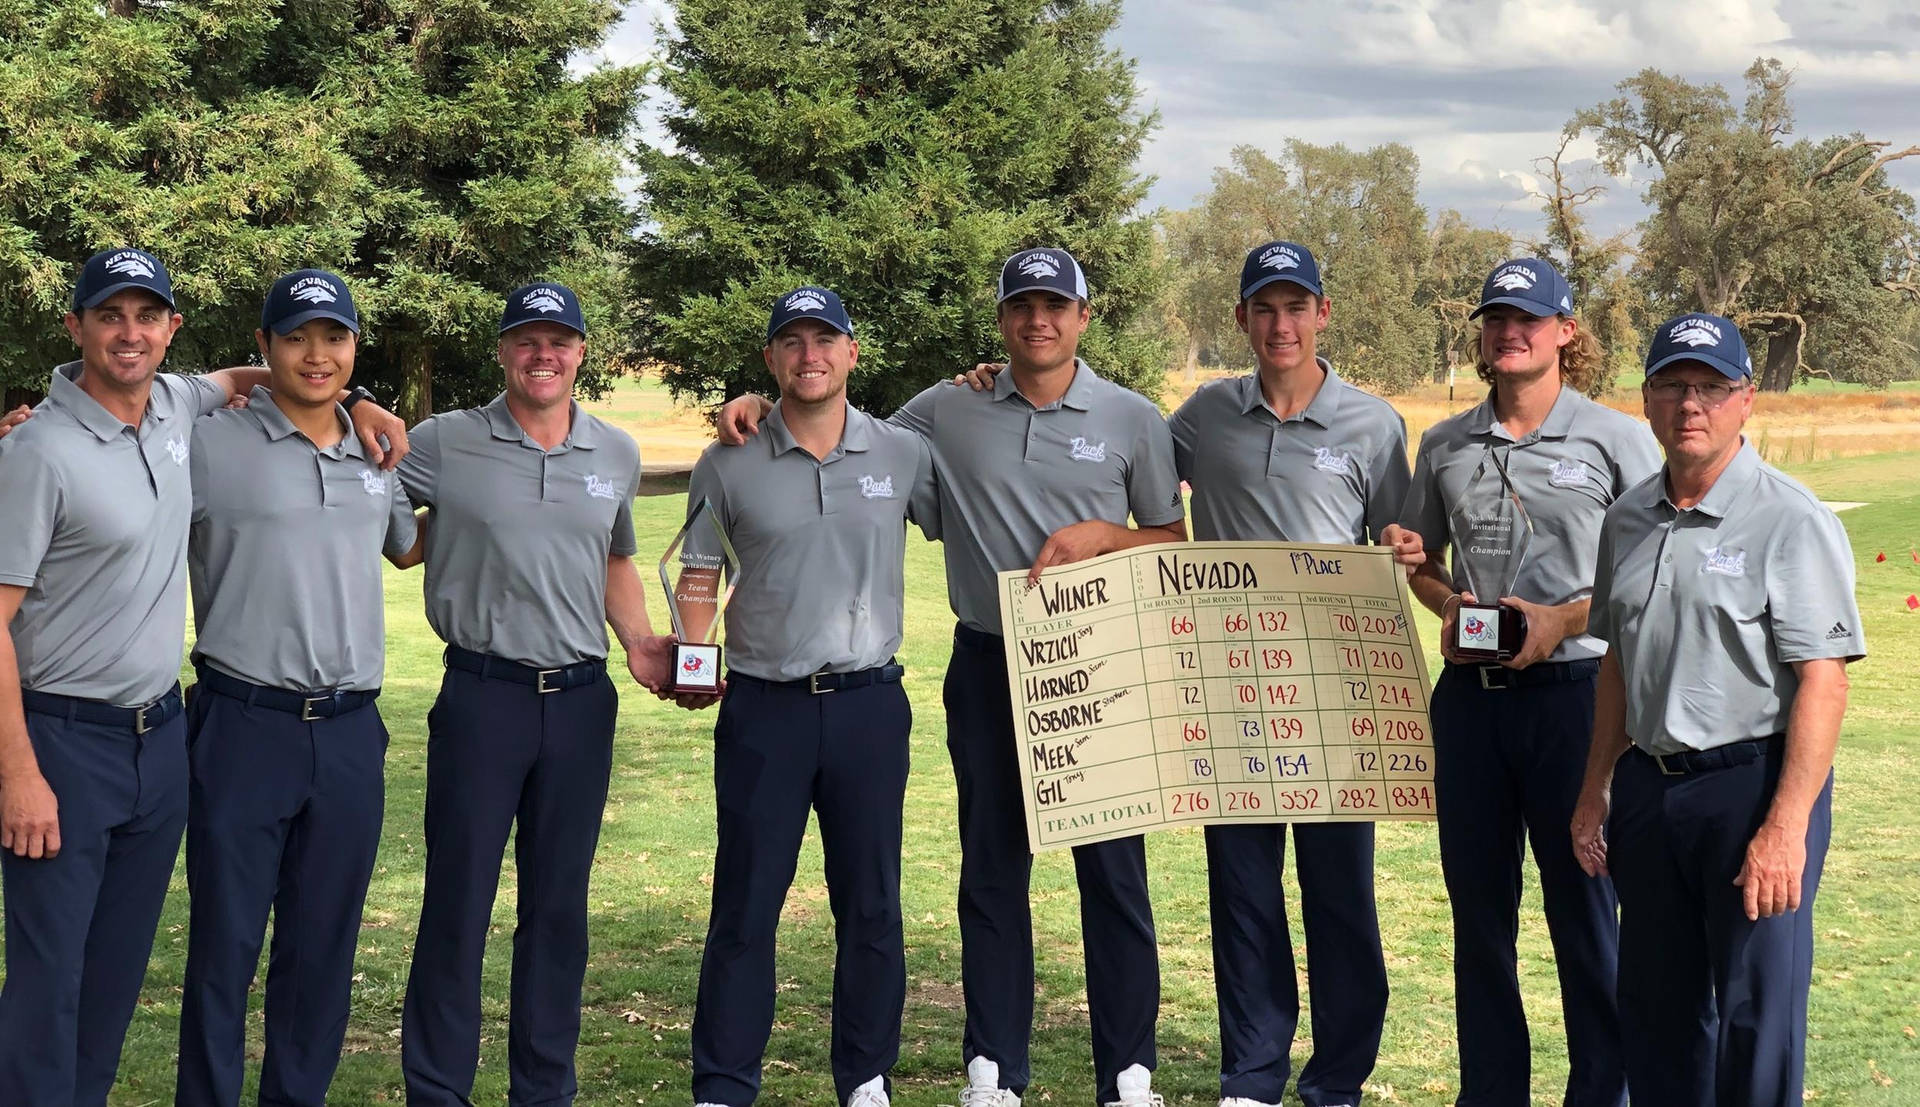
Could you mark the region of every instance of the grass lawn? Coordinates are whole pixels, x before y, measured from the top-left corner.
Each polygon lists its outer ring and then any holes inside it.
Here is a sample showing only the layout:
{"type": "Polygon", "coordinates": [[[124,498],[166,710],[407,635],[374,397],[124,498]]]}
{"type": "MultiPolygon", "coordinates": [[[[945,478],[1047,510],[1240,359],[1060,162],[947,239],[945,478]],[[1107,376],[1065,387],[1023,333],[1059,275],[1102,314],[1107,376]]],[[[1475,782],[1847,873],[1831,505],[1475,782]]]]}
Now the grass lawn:
{"type": "MultiPolygon", "coordinates": [[[[1881,501],[1843,515],[1859,554],[1860,596],[1874,655],[1854,672],[1854,700],[1840,757],[1835,838],[1818,904],[1819,943],[1811,1012],[1809,1099],[1818,1103],[1890,1105],[1920,1103],[1920,821],[1912,814],[1920,770],[1907,746],[1920,718],[1912,660],[1920,655],[1920,615],[1907,612],[1903,597],[1920,590],[1920,568],[1903,551],[1920,540],[1920,498],[1890,499],[1912,457],[1874,468],[1887,482],[1857,496],[1856,476],[1811,474],[1827,496],[1881,501]],[[1903,554],[1872,562],[1879,548],[1903,554]]],[[[587,980],[579,1068],[582,1105],[687,1103],[688,1032],[713,864],[709,714],[688,715],[635,691],[624,696],[614,777],[591,898],[593,961],[587,980]]],[[[939,693],[951,624],[937,548],[915,541],[909,551],[906,661],[916,716],[904,867],[910,993],[895,1099],[906,1106],[956,1103],[962,1015],[954,899],[959,864],[939,693]]],[[[344,1105],[401,1102],[397,1030],[423,872],[424,716],[439,683],[439,646],[421,616],[419,580],[389,573],[390,656],[383,709],[392,733],[385,835],[362,932],[353,1018],[332,1101],[344,1105]]],[[[1370,1102],[1450,1104],[1456,1086],[1448,916],[1431,825],[1381,824],[1377,879],[1393,999],[1370,1102]]],[[[1186,829],[1155,834],[1148,845],[1164,975],[1157,1087],[1171,1103],[1212,1104],[1219,1093],[1202,835],[1186,829]]],[[[762,1102],[831,1104],[827,1061],[832,932],[815,831],[809,835],[781,930],[780,998],[762,1102]]],[[[1056,852],[1037,859],[1033,886],[1040,976],[1031,1104],[1087,1104],[1093,1092],[1070,856],[1056,852]]],[[[112,1104],[139,1107],[171,1103],[187,908],[184,874],[177,873],[112,1104]]],[[[1527,889],[1519,967],[1534,1035],[1536,1103],[1558,1103],[1566,1067],[1553,964],[1535,888],[1527,889]]],[[[506,866],[486,971],[486,1022],[477,1103],[505,1103],[506,1011],[514,877],[506,866]]],[[[635,508],[643,549],[661,547],[683,508],[683,487],[649,484],[635,508]]]]}

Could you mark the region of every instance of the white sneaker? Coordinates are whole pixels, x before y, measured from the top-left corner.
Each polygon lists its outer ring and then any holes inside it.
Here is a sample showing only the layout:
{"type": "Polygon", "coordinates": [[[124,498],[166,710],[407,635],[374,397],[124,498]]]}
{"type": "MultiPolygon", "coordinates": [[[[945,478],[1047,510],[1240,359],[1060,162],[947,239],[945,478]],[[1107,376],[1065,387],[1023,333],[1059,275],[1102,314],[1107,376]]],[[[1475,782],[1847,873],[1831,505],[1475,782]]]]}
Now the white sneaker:
{"type": "Polygon", "coordinates": [[[1280,1107],[1280,1104],[1271,1104],[1246,1097],[1222,1097],[1219,1102],[1219,1107],[1280,1107]]]}
{"type": "Polygon", "coordinates": [[[1164,1101],[1161,1096],[1152,1092],[1150,1086],[1151,1072],[1137,1062],[1116,1075],[1116,1089],[1120,1098],[1105,1105],[1105,1107],[1164,1107],[1164,1101]]]}
{"type": "Polygon", "coordinates": [[[999,1068],[997,1063],[987,1058],[976,1056],[967,1066],[968,1086],[961,1091],[959,1107],[1020,1107],[1021,1098],[1012,1091],[998,1087],[999,1068]]]}
{"type": "Polygon", "coordinates": [[[846,1101],[845,1107],[890,1107],[890,1100],[886,1091],[883,1077],[877,1076],[858,1087],[851,1093],[846,1101]]]}

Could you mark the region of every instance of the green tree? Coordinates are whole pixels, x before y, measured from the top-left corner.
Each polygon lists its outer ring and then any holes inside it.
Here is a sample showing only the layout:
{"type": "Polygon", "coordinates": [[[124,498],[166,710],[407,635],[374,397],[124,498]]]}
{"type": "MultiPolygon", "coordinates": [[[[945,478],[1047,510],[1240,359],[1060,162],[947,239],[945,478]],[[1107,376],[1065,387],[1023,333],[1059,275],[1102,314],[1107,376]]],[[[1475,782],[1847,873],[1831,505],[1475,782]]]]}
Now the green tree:
{"type": "Polygon", "coordinates": [[[636,150],[646,210],[630,273],[642,308],[634,318],[634,347],[659,363],[676,394],[708,402],[771,385],[760,358],[766,315],[775,295],[804,282],[828,285],[847,301],[863,351],[850,388],[855,403],[884,413],[954,368],[1000,352],[992,291],[1000,262],[1017,248],[1044,243],[1069,247],[1088,270],[1094,320],[1080,349],[1101,373],[1156,396],[1166,360],[1151,223],[1131,215],[1148,186],[1131,168],[1154,119],[1138,112],[1133,64],[1105,44],[1120,12],[1114,0],[678,0],[660,74],[670,148],[636,150]]]}
{"type": "MultiPolygon", "coordinates": [[[[618,155],[644,74],[631,66],[574,75],[567,60],[598,42],[619,13],[610,0],[313,0],[188,0],[143,4],[135,0],[0,0],[0,271],[0,372],[8,385],[43,388],[47,367],[72,351],[58,323],[77,264],[96,249],[125,242],[151,249],[170,265],[188,323],[173,355],[183,365],[227,364],[250,356],[260,297],[277,274],[308,264],[338,269],[352,280],[367,327],[359,374],[410,416],[485,398],[500,382],[490,353],[502,292],[533,278],[563,279],[581,291],[599,336],[615,335],[622,281],[615,248],[631,222],[616,186],[618,155]]],[[[587,379],[596,383],[620,343],[599,339],[587,379]]]]}
{"type": "Polygon", "coordinates": [[[1514,241],[1506,232],[1473,226],[1459,213],[1450,209],[1436,215],[1429,239],[1429,249],[1419,297],[1435,320],[1435,350],[1431,360],[1437,375],[1444,375],[1450,383],[1461,377],[1473,383],[1478,352],[1478,326],[1469,317],[1477,306],[1486,276],[1501,262],[1514,255],[1514,241]]]}
{"type": "Polygon", "coordinates": [[[1427,376],[1442,345],[1440,320],[1424,276],[1430,248],[1426,211],[1417,198],[1418,161],[1407,146],[1388,144],[1361,151],[1289,140],[1280,159],[1247,145],[1234,149],[1229,166],[1215,170],[1212,190],[1193,211],[1163,217],[1179,295],[1174,299],[1192,341],[1189,358],[1211,349],[1223,364],[1234,367],[1252,364],[1231,317],[1245,251],[1276,237],[1299,242],[1315,252],[1334,317],[1319,346],[1343,374],[1389,391],[1400,391],[1427,376]]]}
{"type": "Polygon", "coordinates": [[[1548,187],[1541,195],[1545,233],[1530,245],[1536,255],[1554,263],[1568,279],[1576,315],[1599,342],[1613,371],[1599,376],[1592,385],[1596,393],[1608,390],[1615,375],[1640,361],[1641,326],[1649,313],[1647,296],[1631,270],[1635,257],[1626,231],[1602,239],[1594,234],[1582,209],[1605,194],[1604,184],[1578,186],[1567,163],[1567,149],[1580,132],[1568,127],[1554,153],[1534,160],[1548,187]]]}
{"type": "Polygon", "coordinates": [[[1914,200],[1887,181],[1886,163],[1920,154],[1920,145],[1898,150],[1858,135],[1792,142],[1791,75],[1776,59],[1760,59],[1746,71],[1748,98],[1738,111],[1719,85],[1695,85],[1649,69],[1619,84],[1620,97],[1576,114],[1569,129],[1595,132],[1604,166],[1617,175],[1632,161],[1658,171],[1644,196],[1654,211],[1642,225],[1641,251],[1650,289],[1663,310],[1707,310],[1731,317],[1751,334],[1766,339],[1758,374],[1761,388],[1784,391],[1800,376],[1816,371],[1871,384],[1882,383],[1912,356],[1897,337],[1913,294],[1897,287],[1914,235],[1914,200]]]}

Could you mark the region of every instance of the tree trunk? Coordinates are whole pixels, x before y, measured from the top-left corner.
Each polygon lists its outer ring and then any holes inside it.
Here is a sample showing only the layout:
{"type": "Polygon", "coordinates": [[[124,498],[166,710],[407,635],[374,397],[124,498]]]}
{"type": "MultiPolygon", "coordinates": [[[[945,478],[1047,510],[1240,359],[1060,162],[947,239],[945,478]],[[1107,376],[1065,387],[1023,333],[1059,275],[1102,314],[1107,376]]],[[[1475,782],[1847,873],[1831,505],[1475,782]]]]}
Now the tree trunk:
{"type": "Polygon", "coordinates": [[[1766,357],[1758,385],[1760,391],[1785,392],[1789,390],[1797,374],[1803,328],[1799,320],[1783,320],[1778,330],[1769,332],[1766,357]]]}
{"type": "Polygon", "coordinates": [[[1190,385],[1196,381],[1198,372],[1200,347],[1198,341],[1190,338],[1188,342],[1184,368],[1184,381],[1190,385]]]}
{"type": "Polygon", "coordinates": [[[44,398],[44,392],[24,388],[8,387],[0,391],[0,414],[23,405],[31,407],[44,398]]]}
{"type": "Polygon", "coordinates": [[[433,414],[433,375],[435,363],[435,350],[431,344],[424,342],[410,349],[402,345],[401,363],[403,372],[402,390],[396,405],[396,413],[401,415],[411,427],[433,414]]]}

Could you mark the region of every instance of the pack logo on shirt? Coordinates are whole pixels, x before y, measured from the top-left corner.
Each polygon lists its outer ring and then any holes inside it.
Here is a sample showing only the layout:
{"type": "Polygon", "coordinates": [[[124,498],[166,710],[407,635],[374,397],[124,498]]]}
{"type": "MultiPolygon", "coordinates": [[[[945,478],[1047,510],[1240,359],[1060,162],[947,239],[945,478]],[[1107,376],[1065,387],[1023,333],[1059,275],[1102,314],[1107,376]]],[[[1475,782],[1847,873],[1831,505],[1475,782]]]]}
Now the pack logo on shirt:
{"type": "Polygon", "coordinates": [[[1314,451],[1314,467],[1320,471],[1337,474],[1348,475],[1353,472],[1352,456],[1344,451],[1337,452],[1327,447],[1316,447],[1314,451]]]}
{"type": "Polygon", "coordinates": [[[1743,577],[1745,572],[1746,551],[1742,549],[1731,549],[1724,547],[1715,547],[1706,551],[1701,568],[1701,572],[1732,577],[1743,577]]]}
{"type": "Polygon", "coordinates": [[[1560,459],[1552,465],[1549,475],[1550,484],[1557,487],[1581,486],[1589,481],[1590,470],[1586,462],[1575,459],[1560,459]]]}
{"type": "Polygon", "coordinates": [[[858,481],[862,496],[867,499],[882,498],[894,498],[894,491],[891,473],[881,478],[877,479],[870,475],[862,475],[858,481]]]}
{"type": "Polygon", "coordinates": [[[389,494],[389,477],[383,473],[378,473],[369,469],[362,469],[358,475],[362,482],[364,491],[370,496],[383,497],[389,494]]]}
{"type": "Polygon", "coordinates": [[[177,466],[186,464],[189,454],[189,446],[185,438],[177,435],[165,442],[165,447],[171,459],[177,466]]]}
{"type": "Polygon", "coordinates": [[[615,483],[592,474],[586,474],[584,479],[587,492],[591,497],[615,500],[621,499],[621,491],[615,483]]]}
{"type": "Polygon", "coordinates": [[[1069,456],[1072,461],[1105,462],[1107,454],[1105,441],[1096,444],[1090,443],[1083,437],[1076,436],[1070,440],[1069,456]]]}

